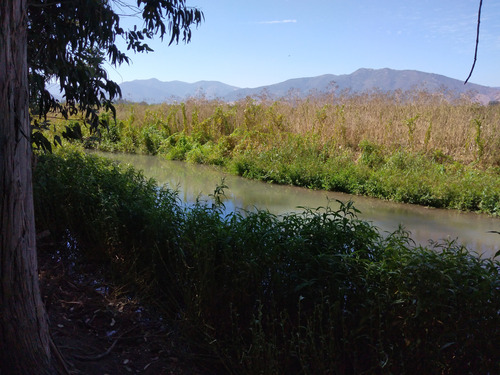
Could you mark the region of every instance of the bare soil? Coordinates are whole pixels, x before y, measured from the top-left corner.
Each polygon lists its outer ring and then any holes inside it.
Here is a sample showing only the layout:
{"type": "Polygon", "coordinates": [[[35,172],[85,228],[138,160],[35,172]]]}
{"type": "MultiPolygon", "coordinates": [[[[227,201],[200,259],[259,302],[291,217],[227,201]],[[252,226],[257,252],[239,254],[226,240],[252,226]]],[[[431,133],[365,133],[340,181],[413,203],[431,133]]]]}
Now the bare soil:
{"type": "Polygon", "coordinates": [[[150,307],[145,306],[136,298],[132,298],[127,292],[126,288],[106,281],[105,272],[94,264],[76,263],[47,248],[54,244],[43,244],[39,249],[39,268],[42,293],[50,321],[50,326],[54,342],[59,349],[71,374],[108,375],[129,374],[160,375],[174,374],[185,375],[206,375],[210,372],[203,371],[194,363],[193,356],[188,347],[180,338],[175,329],[150,307]]]}

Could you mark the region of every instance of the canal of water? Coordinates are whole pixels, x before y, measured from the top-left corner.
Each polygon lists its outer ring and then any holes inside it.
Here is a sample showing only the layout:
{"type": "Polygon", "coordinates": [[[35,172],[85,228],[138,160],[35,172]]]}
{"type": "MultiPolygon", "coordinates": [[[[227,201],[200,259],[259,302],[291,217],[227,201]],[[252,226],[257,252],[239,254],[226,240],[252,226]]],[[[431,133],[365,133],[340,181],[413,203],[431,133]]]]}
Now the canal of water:
{"type": "Polygon", "coordinates": [[[167,184],[170,188],[178,189],[180,199],[187,204],[194,202],[197,197],[207,198],[224,177],[224,183],[229,187],[225,191],[227,199],[224,203],[228,210],[239,210],[266,209],[275,214],[284,214],[288,212],[299,211],[301,207],[315,208],[329,204],[334,209],[338,207],[336,200],[347,201],[352,200],[356,208],[361,211],[359,218],[372,222],[382,232],[391,232],[397,229],[400,224],[411,233],[411,237],[419,244],[428,245],[430,240],[439,241],[446,239],[456,239],[467,246],[470,250],[486,256],[493,256],[500,248],[500,235],[489,231],[500,231],[500,218],[495,218],[485,215],[448,210],[436,209],[332,192],[317,191],[296,187],[271,184],[247,179],[227,174],[212,167],[165,160],[159,157],[141,155],[98,153],[111,159],[130,164],[143,171],[145,176],[155,178],[159,184],[167,184]]]}

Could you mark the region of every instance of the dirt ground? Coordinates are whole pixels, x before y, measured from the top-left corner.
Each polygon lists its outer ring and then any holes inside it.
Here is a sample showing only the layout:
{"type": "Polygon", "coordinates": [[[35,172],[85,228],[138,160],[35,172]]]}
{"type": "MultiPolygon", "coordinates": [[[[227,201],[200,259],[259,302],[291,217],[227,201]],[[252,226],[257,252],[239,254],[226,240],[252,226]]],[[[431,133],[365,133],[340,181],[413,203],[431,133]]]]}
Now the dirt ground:
{"type": "Polygon", "coordinates": [[[174,328],[170,327],[158,314],[127,295],[123,288],[107,282],[101,271],[88,264],[77,264],[61,257],[57,253],[43,250],[39,252],[39,265],[42,293],[50,321],[50,326],[54,342],[59,349],[71,374],[107,375],[130,374],[159,375],[175,374],[184,375],[206,375],[210,372],[200,370],[193,362],[193,356],[179,338],[174,328]]]}

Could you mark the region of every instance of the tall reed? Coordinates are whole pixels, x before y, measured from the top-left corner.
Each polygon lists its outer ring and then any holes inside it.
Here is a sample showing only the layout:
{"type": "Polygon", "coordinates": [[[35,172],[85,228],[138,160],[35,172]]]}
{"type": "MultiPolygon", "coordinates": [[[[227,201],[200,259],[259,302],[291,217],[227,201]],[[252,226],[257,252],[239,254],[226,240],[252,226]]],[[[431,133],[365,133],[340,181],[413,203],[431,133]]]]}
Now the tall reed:
{"type": "Polygon", "coordinates": [[[191,99],[179,104],[144,105],[134,104],[120,104],[117,108],[118,120],[126,123],[134,112],[134,125],[140,128],[154,124],[157,128],[168,127],[170,134],[183,131],[186,135],[199,130],[202,124],[207,127],[204,131],[210,133],[209,138],[215,141],[220,137],[229,135],[237,129],[275,134],[290,133],[304,136],[316,134],[321,145],[330,145],[359,152],[359,142],[366,140],[380,146],[387,152],[404,149],[419,153],[441,152],[454,160],[466,163],[475,162],[480,151],[482,165],[500,165],[500,105],[483,106],[470,101],[466,98],[451,98],[442,93],[430,93],[423,91],[385,93],[376,91],[371,93],[312,96],[306,99],[286,98],[276,101],[269,100],[259,101],[249,98],[230,103],[215,100],[191,99]],[[481,143],[477,144],[477,121],[481,121],[481,143]],[[165,119],[159,122],[155,118],[165,119]]]}

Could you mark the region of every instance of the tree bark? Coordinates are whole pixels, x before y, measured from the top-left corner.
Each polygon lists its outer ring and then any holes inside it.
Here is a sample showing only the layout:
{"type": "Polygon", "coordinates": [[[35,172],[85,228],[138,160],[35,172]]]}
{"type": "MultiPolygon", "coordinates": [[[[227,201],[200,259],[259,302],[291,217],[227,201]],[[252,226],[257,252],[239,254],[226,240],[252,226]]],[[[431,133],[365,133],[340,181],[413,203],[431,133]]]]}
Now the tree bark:
{"type": "Polygon", "coordinates": [[[0,250],[0,375],[55,374],[51,356],[51,342],[45,309],[40,295],[36,249],[32,183],[30,130],[28,104],[27,31],[26,0],[0,0],[0,7],[0,250]]]}

